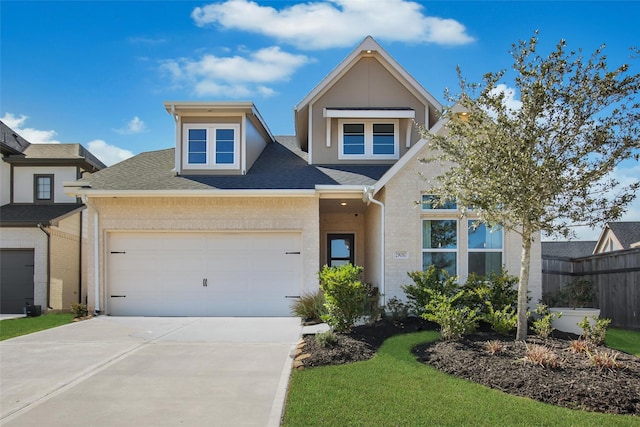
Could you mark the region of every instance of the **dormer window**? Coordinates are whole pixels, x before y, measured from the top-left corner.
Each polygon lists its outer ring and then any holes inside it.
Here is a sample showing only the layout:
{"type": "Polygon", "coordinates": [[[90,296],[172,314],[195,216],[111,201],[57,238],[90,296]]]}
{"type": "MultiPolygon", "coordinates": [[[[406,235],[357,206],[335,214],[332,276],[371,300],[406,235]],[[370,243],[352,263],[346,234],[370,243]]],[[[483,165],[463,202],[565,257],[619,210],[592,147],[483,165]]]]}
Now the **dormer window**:
{"type": "Polygon", "coordinates": [[[339,159],[398,159],[399,155],[399,120],[385,120],[377,119],[371,120],[345,119],[339,121],[339,159]]]}
{"type": "Polygon", "coordinates": [[[239,167],[239,125],[235,124],[217,124],[188,124],[184,126],[183,143],[184,157],[184,163],[183,167],[186,169],[235,169],[239,167]]]}

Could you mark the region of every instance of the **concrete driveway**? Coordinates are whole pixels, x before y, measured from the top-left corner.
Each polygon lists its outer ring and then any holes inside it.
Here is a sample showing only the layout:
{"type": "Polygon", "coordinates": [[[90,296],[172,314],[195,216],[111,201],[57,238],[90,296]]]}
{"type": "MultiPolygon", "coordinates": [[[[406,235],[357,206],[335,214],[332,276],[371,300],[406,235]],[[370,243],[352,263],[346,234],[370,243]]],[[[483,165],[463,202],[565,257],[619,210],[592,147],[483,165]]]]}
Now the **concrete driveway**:
{"type": "Polygon", "coordinates": [[[279,426],[291,365],[290,355],[301,334],[300,321],[296,318],[166,318],[101,316],[96,318],[1,342],[0,349],[0,425],[5,426],[32,426],[39,425],[62,426],[279,426]]]}

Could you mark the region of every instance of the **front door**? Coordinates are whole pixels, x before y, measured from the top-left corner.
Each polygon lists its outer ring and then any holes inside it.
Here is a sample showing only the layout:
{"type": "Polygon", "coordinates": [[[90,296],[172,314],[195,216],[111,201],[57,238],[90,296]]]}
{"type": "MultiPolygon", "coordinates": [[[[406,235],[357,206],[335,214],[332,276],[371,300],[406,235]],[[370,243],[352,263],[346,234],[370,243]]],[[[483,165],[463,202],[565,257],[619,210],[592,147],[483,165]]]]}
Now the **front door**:
{"type": "Polygon", "coordinates": [[[344,265],[349,263],[355,266],[354,257],[354,234],[328,234],[327,247],[328,252],[327,257],[327,263],[329,267],[344,265]]]}

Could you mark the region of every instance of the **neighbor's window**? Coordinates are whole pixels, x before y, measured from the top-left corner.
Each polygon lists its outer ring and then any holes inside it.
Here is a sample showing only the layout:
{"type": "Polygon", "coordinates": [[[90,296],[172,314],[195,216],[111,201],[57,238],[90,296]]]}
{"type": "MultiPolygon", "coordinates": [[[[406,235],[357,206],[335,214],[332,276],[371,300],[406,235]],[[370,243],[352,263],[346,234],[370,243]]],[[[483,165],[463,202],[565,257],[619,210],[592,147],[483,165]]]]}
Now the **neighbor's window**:
{"type": "Polygon", "coordinates": [[[184,135],[185,141],[184,148],[186,161],[184,163],[185,168],[199,169],[214,168],[228,169],[239,167],[239,125],[233,124],[208,124],[206,125],[185,125],[185,131],[184,135]]]}
{"type": "Polygon", "coordinates": [[[476,224],[476,221],[468,220],[468,269],[469,273],[475,273],[481,275],[485,275],[494,272],[498,273],[502,270],[503,250],[503,228],[499,225],[493,227],[486,224],[476,224]]]}
{"type": "Polygon", "coordinates": [[[399,157],[398,132],[398,120],[392,120],[388,121],[384,120],[339,120],[339,159],[396,159],[399,157]]]}
{"type": "Polygon", "coordinates": [[[444,203],[440,202],[437,196],[430,194],[422,194],[422,210],[457,210],[457,203],[450,201],[444,201],[444,203]]]}
{"type": "Polygon", "coordinates": [[[34,198],[36,202],[53,202],[53,175],[34,175],[34,198]]]}
{"type": "Polygon", "coordinates": [[[431,265],[435,265],[437,268],[446,270],[452,276],[457,275],[458,220],[422,220],[422,246],[423,270],[425,270],[431,265]]]}

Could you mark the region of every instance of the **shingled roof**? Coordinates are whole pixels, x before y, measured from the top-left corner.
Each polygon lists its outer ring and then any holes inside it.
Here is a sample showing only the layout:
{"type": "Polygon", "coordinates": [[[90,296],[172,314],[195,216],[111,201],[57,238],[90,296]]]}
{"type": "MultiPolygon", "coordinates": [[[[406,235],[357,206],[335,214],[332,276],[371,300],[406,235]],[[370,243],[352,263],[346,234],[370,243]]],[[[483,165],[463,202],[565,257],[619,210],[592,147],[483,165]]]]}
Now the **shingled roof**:
{"type": "Polygon", "coordinates": [[[2,149],[2,153],[6,153],[17,154],[23,153],[26,148],[31,144],[23,138],[4,123],[5,122],[0,121],[0,148],[2,149]]]}
{"type": "Polygon", "coordinates": [[[298,148],[294,136],[278,136],[275,143],[269,143],[253,166],[246,175],[228,176],[176,176],[174,172],[175,149],[169,149],[142,153],[108,168],[93,174],[79,182],[88,183],[93,190],[195,190],[218,189],[228,190],[249,189],[255,190],[268,189],[314,189],[316,185],[373,185],[392,165],[308,165],[306,158],[307,154],[298,148]]]}
{"type": "Polygon", "coordinates": [[[631,248],[631,244],[635,243],[640,242],[640,222],[628,221],[622,221],[620,222],[611,222],[607,223],[607,227],[612,231],[625,250],[631,248]]]}
{"type": "Polygon", "coordinates": [[[25,227],[36,226],[41,223],[44,226],[55,225],[60,220],[86,207],[84,205],[72,204],[45,204],[41,205],[27,204],[8,204],[0,207],[0,227],[25,227]]]}
{"type": "Polygon", "coordinates": [[[547,242],[542,242],[542,258],[577,258],[589,256],[593,253],[596,243],[596,241],[551,241],[547,242]]]}

